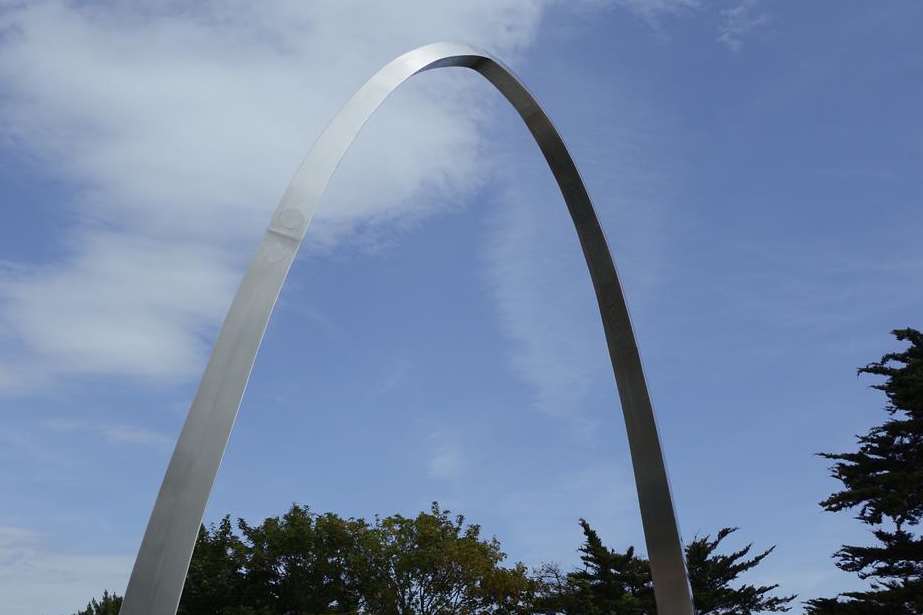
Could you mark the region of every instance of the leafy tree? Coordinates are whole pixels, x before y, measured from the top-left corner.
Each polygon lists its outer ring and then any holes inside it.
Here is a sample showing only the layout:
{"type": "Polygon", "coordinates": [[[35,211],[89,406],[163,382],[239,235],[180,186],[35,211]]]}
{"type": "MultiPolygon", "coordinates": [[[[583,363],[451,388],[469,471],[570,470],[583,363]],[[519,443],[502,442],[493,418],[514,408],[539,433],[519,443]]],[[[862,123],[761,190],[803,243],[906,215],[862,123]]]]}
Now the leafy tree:
{"type": "Polygon", "coordinates": [[[923,334],[916,330],[908,328],[891,332],[897,339],[911,344],[904,351],[884,355],[880,361],[859,369],[859,373],[886,377],[884,382],[872,386],[886,394],[888,419],[857,438],[859,450],[851,453],[822,453],[822,457],[837,462],[831,467],[832,475],[843,484],[843,488],[820,503],[828,511],[856,510],[858,520],[874,528],[873,534],[879,544],[875,546],[844,545],[834,556],[837,567],[871,581],[871,590],[846,593],[835,598],[821,598],[809,601],[807,612],[813,615],[866,614],[923,615],[923,537],[913,531],[923,516],[923,334]]]}
{"type": "Polygon", "coordinates": [[[481,539],[479,525],[466,525],[462,515],[453,518],[434,502],[430,513],[420,513],[414,519],[396,515],[379,520],[360,537],[361,552],[356,561],[363,611],[383,615],[444,615],[478,613],[525,613],[531,586],[524,566],[520,564],[510,569],[499,566],[505,556],[498,541],[481,539]]]}
{"type": "Polygon", "coordinates": [[[106,590],[99,601],[92,599],[84,610],[78,610],[75,615],[118,615],[123,599],[115,594],[111,594],[106,590]]]}
{"type": "MultiPolygon", "coordinates": [[[[604,546],[598,535],[584,519],[580,521],[586,541],[580,550],[584,569],[562,576],[556,567],[543,567],[539,576],[542,582],[540,595],[536,602],[536,613],[570,615],[654,615],[656,611],[649,562],[635,555],[633,547],[621,554],[604,546]]],[[[741,574],[757,566],[772,552],[772,548],[748,559],[752,545],[725,555],[717,552],[721,542],[736,530],[728,528],[720,531],[714,540],[709,536],[695,539],[685,550],[696,609],[700,615],[749,615],[754,613],[787,611],[795,596],[769,596],[778,586],[732,585],[741,574]]]]}
{"type": "Polygon", "coordinates": [[[367,530],[365,521],[352,519],[346,520],[332,513],[317,515],[304,506],[293,505],[291,509],[281,517],[270,517],[257,526],[251,526],[241,519],[238,524],[247,545],[241,604],[273,614],[303,614],[356,613],[360,598],[357,589],[358,583],[352,569],[356,561],[358,541],[367,530]]]}
{"type": "Polygon", "coordinates": [[[208,528],[201,526],[178,611],[178,615],[227,615],[241,605],[242,584],[247,557],[245,544],[235,535],[229,515],[224,517],[219,523],[208,528]]]}
{"type": "MultiPolygon", "coordinates": [[[[517,615],[528,613],[534,585],[522,563],[509,568],[500,565],[505,558],[496,539],[483,540],[478,526],[466,524],[462,516],[453,517],[434,503],[430,513],[420,513],[414,519],[396,515],[377,520],[371,525],[361,519],[345,519],[333,514],[318,515],[297,504],[281,517],[269,517],[257,526],[238,519],[236,532],[229,517],[200,531],[179,608],[179,615],[330,615],[339,613],[389,615],[517,615]]],[[[116,615],[122,599],[106,593],[101,604],[95,601],[77,615],[116,615]]]]}

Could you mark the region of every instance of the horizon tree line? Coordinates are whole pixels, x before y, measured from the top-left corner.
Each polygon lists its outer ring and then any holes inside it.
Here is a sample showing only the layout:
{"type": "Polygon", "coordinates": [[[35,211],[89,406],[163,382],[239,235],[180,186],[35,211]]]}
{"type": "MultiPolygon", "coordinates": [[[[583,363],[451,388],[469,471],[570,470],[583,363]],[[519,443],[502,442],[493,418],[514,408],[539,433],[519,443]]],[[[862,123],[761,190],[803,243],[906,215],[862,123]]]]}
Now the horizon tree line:
{"type": "MultiPolygon", "coordinates": [[[[433,503],[431,510],[412,517],[393,515],[369,522],[361,518],[344,518],[332,513],[318,514],[297,503],[281,516],[270,517],[255,526],[240,518],[234,524],[228,516],[200,531],[177,615],[311,615],[346,614],[405,615],[526,615],[601,615],[613,613],[656,614],[649,562],[629,547],[624,553],[608,548],[587,520],[579,520],[585,542],[580,546],[581,566],[566,572],[557,564],[546,563],[530,571],[521,561],[508,566],[498,538],[482,538],[480,526],[433,503]]],[[[695,601],[701,615],[724,615],[787,611],[795,596],[776,596],[778,585],[756,586],[740,582],[738,576],[760,564],[774,548],[750,556],[751,544],[737,551],[721,552],[722,542],[737,529],[728,527],[711,536],[697,537],[685,547],[695,601]]],[[[77,615],[117,615],[122,597],[105,592],[100,600],[94,600],[77,615]]]]}

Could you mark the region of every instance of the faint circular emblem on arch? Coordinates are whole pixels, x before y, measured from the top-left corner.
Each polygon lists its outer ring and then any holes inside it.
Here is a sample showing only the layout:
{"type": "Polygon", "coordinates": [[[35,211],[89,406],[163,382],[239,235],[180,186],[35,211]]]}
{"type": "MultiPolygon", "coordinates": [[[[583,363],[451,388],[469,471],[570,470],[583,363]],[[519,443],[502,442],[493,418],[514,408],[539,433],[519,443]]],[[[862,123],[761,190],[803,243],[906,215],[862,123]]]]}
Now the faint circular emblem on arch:
{"type": "Polygon", "coordinates": [[[276,224],[289,232],[300,234],[306,228],[306,218],[302,212],[293,208],[285,208],[276,215],[276,224]]]}

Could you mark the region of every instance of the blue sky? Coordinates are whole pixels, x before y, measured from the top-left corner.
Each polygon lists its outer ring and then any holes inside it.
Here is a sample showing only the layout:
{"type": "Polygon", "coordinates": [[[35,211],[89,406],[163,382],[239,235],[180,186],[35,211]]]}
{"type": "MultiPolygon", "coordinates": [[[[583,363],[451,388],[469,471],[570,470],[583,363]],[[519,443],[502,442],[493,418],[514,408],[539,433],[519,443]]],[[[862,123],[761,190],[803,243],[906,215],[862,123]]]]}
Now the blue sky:
{"type": "MultiPolygon", "coordinates": [[[[751,578],[809,598],[855,588],[858,581],[834,568],[829,556],[843,542],[867,540],[868,532],[846,514],[824,513],[816,503],[837,487],[813,452],[851,448],[854,435],[881,419],[882,398],[854,370],[896,347],[888,330],[923,324],[921,168],[923,161],[923,45],[920,3],[639,0],[548,3],[530,0],[459,3],[277,3],[205,2],[195,10],[154,3],[0,3],[0,408],[6,426],[0,435],[0,590],[11,613],[68,613],[104,588],[123,589],[165,466],[223,313],[287,180],[324,124],[362,82],[389,59],[414,46],[442,39],[470,41],[504,58],[541,100],[568,143],[594,199],[622,275],[661,427],[681,527],[686,538],[737,525],[736,543],[778,548],[751,578]]],[[[447,70],[414,78],[375,116],[337,173],[273,317],[207,512],[259,519],[297,502],[347,515],[413,513],[436,499],[499,536],[513,561],[575,563],[582,515],[615,547],[643,544],[621,417],[589,280],[565,209],[540,155],[512,111],[477,75],[447,70]]]]}

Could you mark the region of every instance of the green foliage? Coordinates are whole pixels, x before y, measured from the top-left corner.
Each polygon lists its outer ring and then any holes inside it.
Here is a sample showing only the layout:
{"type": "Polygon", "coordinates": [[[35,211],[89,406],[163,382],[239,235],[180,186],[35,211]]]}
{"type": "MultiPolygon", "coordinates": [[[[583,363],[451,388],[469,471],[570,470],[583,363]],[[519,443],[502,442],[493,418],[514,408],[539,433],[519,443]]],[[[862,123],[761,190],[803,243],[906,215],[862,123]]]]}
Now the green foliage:
{"type": "MultiPolygon", "coordinates": [[[[556,566],[546,566],[539,570],[540,593],[534,612],[549,615],[652,615],[656,613],[649,562],[635,555],[633,547],[622,553],[607,548],[585,520],[581,520],[585,541],[581,549],[583,569],[564,575],[556,566]]],[[[787,611],[795,596],[769,596],[778,586],[733,585],[740,575],[760,564],[774,549],[768,550],[748,559],[752,546],[726,554],[717,553],[721,542],[736,530],[723,528],[713,541],[710,536],[696,539],[685,548],[695,604],[699,615],[749,615],[754,613],[787,611]]]]}
{"type": "Polygon", "coordinates": [[[721,554],[716,551],[723,540],[738,529],[726,528],[720,530],[713,541],[710,536],[697,538],[686,547],[687,565],[696,608],[700,615],[747,615],[752,613],[788,611],[796,595],[782,596],[773,596],[769,594],[780,587],[776,584],[765,586],[743,584],[735,587],[731,585],[740,575],[758,566],[776,547],[770,548],[748,559],[753,544],[727,554],[721,554]]]}
{"type": "MultiPolygon", "coordinates": [[[[228,516],[200,532],[178,611],[179,615],[327,615],[332,614],[425,615],[656,615],[649,563],[630,548],[622,554],[607,547],[586,520],[579,520],[586,540],[580,548],[582,568],[565,574],[555,565],[545,564],[531,574],[521,562],[506,568],[499,541],[482,539],[480,527],[433,504],[430,512],[412,518],[396,515],[376,519],[372,525],[361,519],[345,519],[333,514],[318,515],[297,504],[281,517],[270,517],[254,527],[239,519],[236,532],[228,516]]],[[[753,613],[786,611],[794,596],[774,597],[769,594],[779,586],[736,585],[739,576],[760,564],[772,548],[748,559],[751,546],[726,554],[718,553],[721,543],[735,529],[723,529],[713,541],[709,535],[689,543],[686,553],[695,601],[700,615],[749,615],[753,613]]],[[[94,601],[76,615],[116,615],[122,599],[104,592],[102,602],[94,601]]]]}
{"type": "Polygon", "coordinates": [[[822,453],[823,457],[838,461],[832,468],[832,475],[843,483],[844,489],[832,495],[821,503],[824,508],[834,512],[858,507],[857,518],[869,525],[880,525],[887,519],[892,521],[897,528],[918,523],[923,515],[923,334],[910,328],[893,332],[898,339],[911,341],[911,346],[904,352],[886,354],[880,362],[871,364],[859,370],[859,374],[873,374],[886,376],[886,382],[872,387],[885,392],[889,402],[886,408],[891,418],[881,425],[873,427],[866,435],[858,437],[859,451],[852,453],[822,453]]]}
{"type": "Polygon", "coordinates": [[[114,594],[110,594],[108,591],[104,591],[100,600],[92,599],[84,610],[78,610],[75,615],[118,615],[122,602],[122,598],[114,594]]]}
{"type": "Polygon", "coordinates": [[[430,513],[421,513],[412,519],[398,515],[376,520],[375,525],[362,534],[356,572],[364,611],[381,615],[475,613],[517,613],[526,604],[530,588],[530,581],[522,564],[510,569],[499,566],[505,557],[497,540],[482,540],[479,525],[465,525],[464,516],[452,518],[434,502],[430,513]]]}
{"type": "Polygon", "coordinates": [[[581,519],[580,523],[585,537],[585,543],[580,549],[584,569],[573,573],[570,577],[587,597],[583,601],[592,612],[605,613],[641,613],[653,611],[653,595],[649,567],[647,562],[635,556],[632,546],[623,555],[604,546],[596,531],[592,529],[587,520],[581,519]]]}
{"type": "MultiPolygon", "coordinates": [[[[200,531],[178,611],[179,615],[320,615],[373,613],[377,615],[521,615],[529,612],[534,584],[522,563],[509,568],[501,565],[505,558],[496,539],[481,539],[479,526],[466,524],[462,516],[453,517],[434,503],[430,512],[411,518],[395,515],[368,523],[361,519],[344,519],[334,514],[317,515],[304,506],[295,505],[281,517],[269,517],[257,526],[238,519],[236,531],[229,517],[200,531]]],[[[94,601],[80,615],[116,615],[122,599],[105,593],[101,603],[94,601]]]]}
{"type": "Polygon", "coordinates": [[[195,555],[191,561],[184,590],[177,615],[224,615],[240,604],[244,568],[246,561],[245,546],[234,533],[230,517],[226,516],[219,523],[208,528],[203,526],[200,530],[195,549],[195,555]]]}
{"type": "Polygon", "coordinates": [[[251,526],[241,519],[239,524],[246,546],[240,603],[250,606],[260,612],[286,614],[352,613],[357,611],[360,598],[352,569],[357,558],[357,547],[367,527],[363,520],[345,520],[333,514],[315,515],[306,507],[294,505],[283,517],[270,517],[258,526],[251,526]]]}
{"type": "Polygon", "coordinates": [[[886,393],[889,419],[858,438],[859,450],[851,453],[822,453],[823,457],[836,461],[830,471],[845,487],[820,503],[827,511],[857,510],[857,519],[874,528],[873,533],[879,544],[875,546],[844,545],[835,555],[836,565],[843,570],[872,581],[870,591],[844,593],[842,598],[816,599],[808,602],[807,612],[812,615],[833,615],[859,613],[898,615],[923,615],[923,539],[911,531],[923,519],[923,333],[909,328],[892,332],[898,340],[909,342],[910,346],[902,352],[886,354],[880,361],[859,369],[859,373],[883,376],[885,381],[872,387],[886,393]]]}

